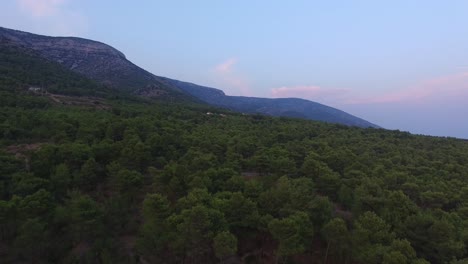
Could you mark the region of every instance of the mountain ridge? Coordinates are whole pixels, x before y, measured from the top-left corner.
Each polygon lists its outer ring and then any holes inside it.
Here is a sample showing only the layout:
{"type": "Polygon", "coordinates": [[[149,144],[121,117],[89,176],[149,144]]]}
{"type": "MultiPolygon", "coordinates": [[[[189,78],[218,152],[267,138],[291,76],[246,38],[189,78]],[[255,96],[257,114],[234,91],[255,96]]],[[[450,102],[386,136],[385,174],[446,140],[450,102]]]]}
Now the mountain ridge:
{"type": "Polygon", "coordinates": [[[341,110],[322,104],[305,99],[299,98],[267,98],[239,96],[230,96],[225,94],[222,90],[216,88],[201,86],[196,84],[165,78],[184,91],[201,100],[209,104],[230,109],[236,111],[248,113],[255,113],[264,114],[272,116],[282,116],[307,119],[331,123],[338,123],[352,126],[380,128],[378,126],[358,117],[352,115],[341,110]]]}
{"type": "Polygon", "coordinates": [[[0,27],[0,38],[5,38],[17,44],[33,50],[37,52],[46,59],[56,62],[68,69],[81,74],[108,87],[141,96],[166,100],[201,102],[211,105],[245,113],[251,113],[298,118],[362,127],[371,127],[378,128],[378,126],[367,121],[349,114],[343,111],[315,102],[298,98],[269,98],[234,96],[228,96],[222,90],[159,76],[146,71],[127,59],[124,53],[109,45],[98,41],[75,37],[51,37],[0,27]]]}

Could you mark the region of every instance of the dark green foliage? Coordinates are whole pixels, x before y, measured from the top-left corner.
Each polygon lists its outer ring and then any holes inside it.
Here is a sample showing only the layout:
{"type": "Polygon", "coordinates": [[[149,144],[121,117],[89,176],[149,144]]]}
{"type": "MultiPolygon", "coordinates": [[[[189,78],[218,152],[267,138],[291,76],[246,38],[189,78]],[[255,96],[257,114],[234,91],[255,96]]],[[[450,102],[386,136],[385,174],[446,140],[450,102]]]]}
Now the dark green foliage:
{"type": "Polygon", "coordinates": [[[324,225],[322,232],[327,244],[325,255],[325,263],[327,263],[329,257],[338,262],[343,262],[348,254],[351,246],[350,241],[351,237],[348,230],[346,223],[343,219],[339,218],[334,218],[324,225]]]}
{"type": "Polygon", "coordinates": [[[215,236],[213,240],[213,248],[215,252],[216,257],[222,260],[227,257],[236,254],[237,250],[237,239],[234,235],[229,232],[225,231],[223,231],[215,236]]]}
{"type": "Polygon", "coordinates": [[[291,256],[297,254],[303,253],[309,245],[311,239],[313,235],[313,226],[307,214],[302,212],[298,212],[288,217],[280,219],[274,219],[269,223],[268,228],[274,238],[279,241],[278,253],[276,253],[280,256],[291,256]]]}
{"type": "MultiPolygon", "coordinates": [[[[0,143],[0,253],[5,262],[69,263],[213,263],[241,258],[255,262],[278,260],[291,263],[307,257],[327,263],[462,263],[468,256],[468,143],[462,140],[416,136],[396,131],[352,128],[299,120],[243,115],[195,105],[153,104],[118,98],[107,100],[110,109],[58,105],[46,97],[28,93],[23,90],[36,75],[24,78],[25,71],[18,69],[17,75],[1,76],[0,143]]],[[[74,80],[72,76],[61,75],[63,83],[74,80]]],[[[11,55],[10,60],[28,61],[11,55]]],[[[37,78],[52,81],[38,73],[37,78]]]]}

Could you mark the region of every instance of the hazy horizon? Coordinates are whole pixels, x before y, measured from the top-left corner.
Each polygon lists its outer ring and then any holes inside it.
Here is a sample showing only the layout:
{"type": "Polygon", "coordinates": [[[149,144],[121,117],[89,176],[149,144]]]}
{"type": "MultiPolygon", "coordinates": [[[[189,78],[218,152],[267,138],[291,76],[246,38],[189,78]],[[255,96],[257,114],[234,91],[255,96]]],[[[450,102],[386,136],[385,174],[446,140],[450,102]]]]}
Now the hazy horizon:
{"type": "Polygon", "coordinates": [[[8,0],[0,2],[0,26],[46,35],[83,37],[106,43],[121,51],[135,64],[155,74],[224,90],[226,94],[265,97],[295,97],[308,99],[340,109],[388,129],[397,129],[419,134],[468,138],[468,122],[464,121],[468,113],[468,32],[467,1],[442,2],[438,1],[395,1],[385,4],[372,1],[357,1],[353,3],[302,1],[285,4],[268,1],[213,2],[209,1],[185,2],[140,1],[136,4],[105,0],[101,1],[81,0],[8,0]]]}

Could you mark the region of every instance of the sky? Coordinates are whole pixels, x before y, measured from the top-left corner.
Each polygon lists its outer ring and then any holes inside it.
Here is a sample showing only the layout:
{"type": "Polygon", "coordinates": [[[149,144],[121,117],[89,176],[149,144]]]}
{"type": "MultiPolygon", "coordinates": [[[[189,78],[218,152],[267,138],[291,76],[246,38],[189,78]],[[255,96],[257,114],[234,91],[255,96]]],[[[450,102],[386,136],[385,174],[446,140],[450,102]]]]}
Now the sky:
{"type": "Polygon", "coordinates": [[[439,0],[349,1],[273,1],[174,0],[170,1],[142,0],[136,1],[108,0],[1,0],[0,5],[0,26],[41,34],[56,36],[75,36],[93,39],[106,43],[122,51],[131,61],[154,74],[221,89],[229,95],[269,97],[300,97],[335,107],[374,123],[384,128],[429,135],[468,138],[468,0],[439,0]]]}

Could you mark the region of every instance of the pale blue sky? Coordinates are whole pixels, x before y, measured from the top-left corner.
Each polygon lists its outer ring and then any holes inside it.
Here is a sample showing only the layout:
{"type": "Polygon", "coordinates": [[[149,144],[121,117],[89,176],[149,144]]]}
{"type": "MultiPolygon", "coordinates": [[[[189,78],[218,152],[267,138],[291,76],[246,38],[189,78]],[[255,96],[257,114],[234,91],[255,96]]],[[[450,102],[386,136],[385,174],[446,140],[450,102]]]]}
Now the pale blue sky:
{"type": "Polygon", "coordinates": [[[337,107],[389,129],[398,129],[415,133],[468,138],[468,0],[439,1],[422,0],[370,1],[223,1],[219,0],[177,1],[55,0],[2,0],[0,4],[0,26],[49,35],[71,35],[94,39],[110,44],[123,52],[136,64],[155,74],[223,89],[227,94],[269,97],[301,97],[337,107]]]}

